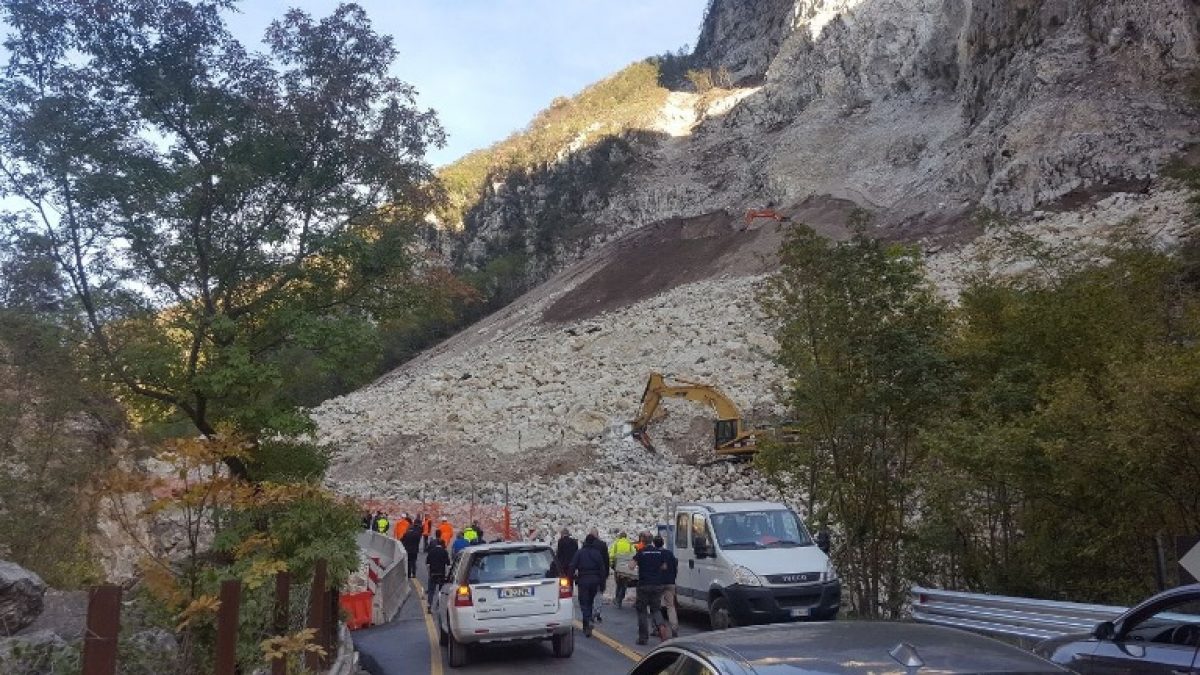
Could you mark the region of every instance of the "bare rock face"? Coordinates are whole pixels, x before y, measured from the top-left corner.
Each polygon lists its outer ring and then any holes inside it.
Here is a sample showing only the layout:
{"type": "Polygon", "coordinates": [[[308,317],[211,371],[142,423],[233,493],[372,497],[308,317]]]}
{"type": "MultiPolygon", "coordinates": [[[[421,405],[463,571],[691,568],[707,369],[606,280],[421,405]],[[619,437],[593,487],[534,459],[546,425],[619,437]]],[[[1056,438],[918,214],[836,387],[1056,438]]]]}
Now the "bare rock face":
{"type": "Polygon", "coordinates": [[[37,619],[43,608],[43,597],[46,591],[46,585],[38,575],[14,563],[0,560],[0,635],[12,635],[37,619]]]}

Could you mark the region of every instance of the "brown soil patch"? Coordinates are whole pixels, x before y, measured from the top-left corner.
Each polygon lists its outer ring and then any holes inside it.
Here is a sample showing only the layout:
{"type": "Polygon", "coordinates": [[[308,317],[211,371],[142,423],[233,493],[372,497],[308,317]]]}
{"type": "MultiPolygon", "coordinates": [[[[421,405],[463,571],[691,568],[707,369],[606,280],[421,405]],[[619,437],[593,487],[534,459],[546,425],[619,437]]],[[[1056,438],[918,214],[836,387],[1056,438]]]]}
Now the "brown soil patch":
{"type": "MultiPolygon", "coordinates": [[[[669,219],[646,226],[601,249],[597,254],[598,270],[546,308],[542,317],[546,322],[569,322],[588,318],[641,301],[682,285],[720,276],[753,276],[774,270],[777,266],[777,253],[789,225],[758,219],[747,228],[740,216],[723,210],[694,217],[669,219]]],[[[839,238],[845,235],[846,225],[854,208],[854,203],[829,197],[812,197],[790,208],[779,210],[797,222],[805,223],[827,236],[839,238]]]]}

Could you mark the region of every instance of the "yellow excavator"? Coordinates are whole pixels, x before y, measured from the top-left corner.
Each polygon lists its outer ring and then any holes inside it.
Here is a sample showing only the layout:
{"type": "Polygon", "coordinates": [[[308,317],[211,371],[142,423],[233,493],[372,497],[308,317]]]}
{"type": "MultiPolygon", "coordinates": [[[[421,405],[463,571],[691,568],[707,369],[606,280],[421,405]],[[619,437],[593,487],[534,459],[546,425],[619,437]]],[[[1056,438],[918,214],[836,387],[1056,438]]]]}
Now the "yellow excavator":
{"type": "Polygon", "coordinates": [[[736,457],[753,455],[756,451],[754,431],[746,428],[738,408],[726,395],[710,385],[680,380],[678,384],[668,384],[661,373],[651,372],[641,400],[641,412],[631,423],[631,436],[651,452],[656,451],[646,431],[647,426],[654,420],[664,397],[677,398],[705,403],[712,407],[718,416],[714,426],[715,448],[717,455],[736,457]]]}

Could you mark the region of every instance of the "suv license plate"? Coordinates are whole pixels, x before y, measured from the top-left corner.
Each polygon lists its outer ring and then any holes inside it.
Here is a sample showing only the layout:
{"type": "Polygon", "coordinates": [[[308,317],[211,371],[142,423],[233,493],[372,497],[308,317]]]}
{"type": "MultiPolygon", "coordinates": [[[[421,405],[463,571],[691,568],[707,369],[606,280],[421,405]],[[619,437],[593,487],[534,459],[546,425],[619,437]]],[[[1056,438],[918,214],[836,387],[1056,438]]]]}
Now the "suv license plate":
{"type": "Polygon", "coordinates": [[[807,608],[796,608],[790,610],[790,613],[793,618],[808,617],[811,611],[807,608]]]}
{"type": "Polygon", "coordinates": [[[503,599],[527,597],[533,597],[534,593],[533,587],[525,586],[527,587],[500,588],[498,592],[499,599],[503,599]]]}

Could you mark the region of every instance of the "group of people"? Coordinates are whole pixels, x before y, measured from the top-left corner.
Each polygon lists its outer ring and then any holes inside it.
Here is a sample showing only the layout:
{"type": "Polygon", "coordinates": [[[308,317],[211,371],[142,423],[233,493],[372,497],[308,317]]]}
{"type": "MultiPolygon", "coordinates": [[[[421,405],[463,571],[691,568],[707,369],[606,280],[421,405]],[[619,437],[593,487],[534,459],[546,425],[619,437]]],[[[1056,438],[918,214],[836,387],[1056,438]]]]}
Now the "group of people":
{"type": "Polygon", "coordinates": [[[456,533],[453,527],[445,517],[440,518],[440,522],[434,526],[433,517],[428,514],[417,514],[413,517],[404,512],[394,523],[383,511],[378,511],[373,514],[368,512],[363,515],[362,522],[363,528],[373,530],[382,534],[391,534],[396,539],[400,541],[407,554],[407,570],[409,578],[415,578],[419,551],[428,552],[434,544],[439,544],[444,549],[449,549],[456,553],[467,546],[483,542],[483,531],[476,520],[456,533]]]}
{"type": "MultiPolygon", "coordinates": [[[[581,546],[565,527],[558,541],[556,555],[560,569],[567,576],[575,580],[585,636],[591,637],[593,624],[602,621],[600,607],[594,599],[606,586],[610,571],[615,571],[619,556],[633,554],[628,566],[638,571],[637,592],[635,607],[638,618],[638,645],[647,645],[652,623],[661,638],[666,636],[658,630],[660,626],[668,627],[672,636],[678,636],[678,618],[675,603],[675,587],[679,561],[672,552],[664,547],[664,540],[647,532],[641,534],[637,543],[631,542],[626,532],[621,532],[610,547],[602,541],[596,528],[590,530],[581,546]]],[[[626,591],[625,583],[617,576],[614,604],[618,610],[622,606],[626,591]]]]}

